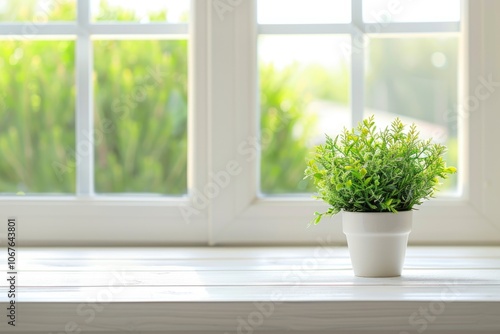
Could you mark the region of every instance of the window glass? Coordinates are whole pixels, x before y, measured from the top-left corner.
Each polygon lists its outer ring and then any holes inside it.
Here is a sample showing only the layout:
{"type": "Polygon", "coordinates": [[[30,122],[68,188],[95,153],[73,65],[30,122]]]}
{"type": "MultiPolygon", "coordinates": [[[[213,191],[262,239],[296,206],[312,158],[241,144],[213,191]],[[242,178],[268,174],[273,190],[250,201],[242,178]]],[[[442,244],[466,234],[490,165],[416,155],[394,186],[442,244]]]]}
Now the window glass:
{"type": "Polygon", "coordinates": [[[115,22],[120,21],[127,22],[138,22],[142,23],[157,22],[179,23],[188,21],[188,16],[190,0],[164,0],[160,1],[154,0],[92,0],[92,17],[94,21],[100,21],[115,22]]]}
{"type": "Polygon", "coordinates": [[[261,191],[266,194],[301,193],[313,191],[311,184],[303,178],[306,159],[311,147],[323,142],[325,133],[334,133],[351,124],[351,114],[349,104],[349,88],[350,66],[349,58],[342,53],[342,47],[350,44],[350,37],[342,35],[290,35],[282,36],[264,35],[259,37],[261,124],[261,145],[262,149],[261,166],[261,191]]]}
{"type": "Polygon", "coordinates": [[[178,195],[187,193],[187,40],[143,40],[139,41],[119,40],[105,41],[95,41],[94,47],[95,85],[95,130],[96,134],[95,151],[95,188],[98,193],[153,193],[178,195]]]}
{"type": "MultiPolygon", "coordinates": [[[[457,127],[458,95],[458,37],[440,37],[419,38],[411,37],[371,38],[369,43],[365,85],[365,116],[374,114],[381,127],[387,126],[394,117],[398,116],[406,123],[414,122],[418,125],[422,138],[432,138],[437,142],[447,145],[448,151],[446,158],[449,165],[458,166],[458,131],[457,127]]],[[[446,182],[443,190],[453,191],[457,189],[457,176],[453,174],[446,182]]]]}
{"type": "Polygon", "coordinates": [[[259,0],[258,3],[258,22],[262,24],[303,24],[307,23],[311,24],[316,23],[347,23],[351,21],[351,1],[349,0],[259,0]]]}
{"type": "Polygon", "coordinates": [[[410,22],[456,22],[460,21],[460,0],[441,0],[437,1],[433,0],[363,0],[363,18],[366,23],[410,22]]]}
{"type": "Polygon", "coordinates": [[[16,194],[53,193],[75,193],[76,154],[75,149],[75,80],[74,41],[11,41],[5,40],[0,42],[0,150],[1,154],[0,165],[0,193],[16,194]]]}
{"type": "Polygon", "coordinates": [[[76,18],[76,0],[2,0],[0,3],[0,21],[8,22],[23,21],[28,21],[33,24],[26,26],[26,34],[32,34],[36,33],[37,25],[45,23],[48,21],[74,21],[76,18]]]}

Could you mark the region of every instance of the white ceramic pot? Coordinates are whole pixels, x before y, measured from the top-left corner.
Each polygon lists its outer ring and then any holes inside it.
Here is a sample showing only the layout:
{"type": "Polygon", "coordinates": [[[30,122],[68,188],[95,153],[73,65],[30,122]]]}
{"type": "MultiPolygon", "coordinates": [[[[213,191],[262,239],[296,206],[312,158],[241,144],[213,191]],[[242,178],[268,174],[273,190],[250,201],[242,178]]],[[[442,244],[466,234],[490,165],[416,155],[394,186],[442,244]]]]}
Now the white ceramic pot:
{"type": "Polygon", "coordinates": [[[400,276],[403,267],[409,234],[412,226],[413,211],[404,211],[396,213],[382,212],[344,212],[342,214],[343,231],[347,238],[349,251],[354,272],[356,276],[367,277],[389,277],[400,276]]]}

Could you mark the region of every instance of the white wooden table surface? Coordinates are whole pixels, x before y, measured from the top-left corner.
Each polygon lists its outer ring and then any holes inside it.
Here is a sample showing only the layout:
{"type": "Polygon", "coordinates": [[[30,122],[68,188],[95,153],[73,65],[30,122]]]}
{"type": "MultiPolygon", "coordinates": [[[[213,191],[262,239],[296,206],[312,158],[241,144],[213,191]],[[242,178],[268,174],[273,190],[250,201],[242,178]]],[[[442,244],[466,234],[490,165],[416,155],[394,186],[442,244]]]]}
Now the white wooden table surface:
{"type": "MultiPolygon", "coordinates": [[[[500,247],[427,247],[409,248],[402,277],[392,278],[354,278],[346,248],[322,247],[236,248],[37,248],[18,249],[17,325],[15,330],[6,324],[7,282],[3,277],[0,286],[0,333],[110,333],[163,333],[168,332],[191,333],[246,333],[265,332],[280,333],[292,330],[305,333],[354,333],[359,332],[382,333],[500,333],[500,247]]],[[[7,275],[6,253],[0,256],[0,269],[7,275]]]]}

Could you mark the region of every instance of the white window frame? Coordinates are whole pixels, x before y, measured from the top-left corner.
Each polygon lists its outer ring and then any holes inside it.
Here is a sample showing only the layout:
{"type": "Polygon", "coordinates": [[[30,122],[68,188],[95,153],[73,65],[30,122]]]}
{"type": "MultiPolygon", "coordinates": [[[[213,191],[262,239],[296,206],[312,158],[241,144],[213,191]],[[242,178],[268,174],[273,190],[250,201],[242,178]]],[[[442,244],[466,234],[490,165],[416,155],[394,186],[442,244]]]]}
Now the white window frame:
{"type": "MultiPolygon", "coordinates": [[[[460,45],[461,50],[460,105],[477,96],[477,87],[481,84],[478,78],[487,78],[490,73],[494,79],[500,78],[500,70],[493,57],[498,51],[492,37],[500,32],[500,25],[492,13],[498,12],[500,3],[484,1],[463,1],[461,24],[445,22],[427,23],[397,23],[376,27],[362,22],[361,11],[361,0],[352,0],[352,23],[341,24],[257,25],[256,14],[256,0],[243,1],[222,19],[212,12],[209,36],[213,39],[209,65],[214,73],[232,73],[225,76],[212,76],[209,85],[211,92],[210,116],[213,123],[225,130],[211,133],[212,144],[219,154],[213,156],[209,167],[212,173],[221,170],[226,162],[235,159],[242,167],[242,174],[230,184],[223,195],[213,199],[210,244],[265,244],[274,245],[291,243],[310,244],[326,237],[333,243],[346,243],[341,230],[340,215],[313,228],[305,229],[315,211],[324,211],[327,205],[311,199],[297,198],[268,198],[258,196],[259,164],[258,158],[248,160],[241,146],[255,138],[259,131],[259,115],[257,67],[257,33],[302,34],[348,33],[353,38],[364,32],[376,31],[380,34],[449,32],[462,31],[460,45]]],[[[499,123],[493,111],[499,104],[499,92],[495,92],[487,99],[478,99],[479,107],[460,110],[457,118],[460,131],[460,174],[463,194],[457,198],[438,198],[424,204],[415,213],[413,231],[409,237],[412,244],[466,244],[498,242],[500,235],[500,216],[494,212],[495,202],[500,196],[494,189],[500,189],[500,177],[494,177],[499,158],[487,151],[494,152],[494,142],[500,142],[499,131],[492,127],[499,123]]],[[[354,122],[361,120],[363,113],[363,84],[351,86],[351,108],[354,122]]],[[[363,53],[352,52],[352,81],[363,83],[363,53]]]]}
{"type": "Polygon", "coordinates": [[[143,197],[95,195],[93,180],[94,149],[88,138],[93,138],[93,90],[91,78],[93,69],[93,40],[104,39],[152,39],[189,38],[189,61],[188,188],[199,188],[206,183],[206,171],[194,166],[206,166],[208,157],[205,148],[207,132],[206,91],[205,79],[206,67],[206,41],[205,32],[207,5],[205,1],[193,1],[189,24],[183,23],[103,23],[91,21],[90,0],[77,0],[77,18],[75,22],[49,22],[43,25],[32,22],[19,22],[0,24],[0,38],[13,38],[17,40],[71,39],[76,41],[76,57],[75,61],[77,82],[76,120],[77,170],[77,190],[75,196],[13,196],[0,198],[0,220],[14,215],[19,218],[20,245],[132,245],[203,244],[207,242],[208,208],[193,207],[188,196],[180,197],[143,197]],[[184,212],[197,209],[197,215],[186,220],[184,212]]]}
{"type": "MultiPolygon", "coordinates": [[[[339,215],[313,228],[305,229],[314,211],[325,211],[326,205],[311,199],[295,197],[262,197],[258,195],[260,153],[258,146],[259,123],[257,37],[259,33],[280,33],[350,34],[353,38],[373,28],[372,24],[363,24],[360,14],[361,0],[352,0],[353,22],[345,24],[281,25],[256,25],[256,0],[193,0],[189,24],[109,24],[90,23],[90,13],[83,1],[78,1],[78,23],[51,23],[38,27],[37,34],[29,37],[42,39],[48,37],[77,38],[78,97],[77,110],[77,143],[92,130],[92,93],[90,77],[92,66],[92,38],[120,36],[142,36],[189,35],[189,70],[188,183],[189,195],[181,198],[132,198],[95,196],[90,181],[93,165],[91,152],[79,162],[77,195],[65,197],[0,197],[0,220],[10,216],[18,216],[22,244],[27,245],[173,245],[310,244],[326,237],[330,243],[344,243],[339,215]],[[213,178],[221,173],[229,177],[229,182],[216,182],[213,178]]],[[[493,112],[500,103],[500,94],[495,90],[488,99],[481,99],[477,107],[463,109],[457,117],[462,134],[460,144],[461,149],[460,174],[464,194],[458,198],[439,198],[422,205],[415,214],[415,221],[410,240],[413,244],[486,243],[498,242],[500,235],[500,217],[495,212],[495,204],[500,197],[500,177],[496,176],[496,167],[500,159],[492,152],[500,134],[494,127],[500,123],[500,114],[493,112]]],[[[465,99],[477,96],[478,78],[500,78],[500,66],[495,62],[500,48],[491,42],[500,31],[500,24],[493,14],[500,10],[500,3],[478,0],[473,3],[463,0],[462,23],[393,23],[381,28],[379,33],[426,33],[462,30],[462,47],[460,96],[465,99]]],[[[352,113],[354,122],[362,118],[363,85],[352,85],[352,113]]],[[[363,53],[352,53],[352,77],[363,83],[363,53]]],[[[23,36],[26,23],[0,25],[0,35],[23,36]]]]}

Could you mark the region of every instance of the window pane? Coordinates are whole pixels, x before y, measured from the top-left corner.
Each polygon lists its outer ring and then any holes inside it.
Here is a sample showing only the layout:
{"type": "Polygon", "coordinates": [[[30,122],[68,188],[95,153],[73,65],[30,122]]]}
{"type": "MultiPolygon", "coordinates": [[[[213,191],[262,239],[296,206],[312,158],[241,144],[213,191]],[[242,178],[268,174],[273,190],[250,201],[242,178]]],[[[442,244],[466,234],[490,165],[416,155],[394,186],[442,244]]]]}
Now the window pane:
{"type": "MultiPolygon", "coordinates": [[[[458,95],[457,76],[458,37],[433,37],[431,38],[374,38],[370,40],[368,61],[366,71],[366,102],[365,117],[374,114],[380,126],[386,127],[394,117],[399,116],[406,123],[415,122],[419,127],[421,134],[424,138],[434,138],[435,141],[448,146],[447,161],[449,165],[458,166],[457,115],[458,95]]],[[[453,174],[443,186],[443,190],[453,191],[457,189],[457,177],[453,174]]]]}
{"type": "Polygon", "coordinates": [[[28,27],[27,32],[33,33],[35,32],[29,30],[36,29],[36,24],[42,24],[48,21],[72,21],[76,19],[76,0],[46,0],[42,1],[36,0],[2,0],[0,3],[0,21],[10,22],[19,21],[28,21],[34,23],[28,27]]]}
{"type": "Polygon", "coordinates": [[[114,22],[118,21],[147,23],[150,22],[165,22],[172,23],[187,22],[189,9],[190,0],[164,0],[160,1],[154,0],[92,0],[92,16],[94,21],[103,21],[114,22]]]}
{"type": "Polygon", "coordinates": [[[365,22],[373,23],[378,22],[456,22],[460,21],[460,0],[420,0],[416,1],[412,0],[363,0],[363,18],[365,22]]]}
{"type": "Polygon", "coordinates": [[[97,192],[114,193],[120,192],[137,193],[184,194],[187,188],[187,40],[155,40],[153,41],[95,41],[95,130],[96,134],[95,151],[95,175],[97,192]]]}
{"type": "Polygon", "coordinates": [[[311,147],[324,142],[326,133],[331,134],[337,133],[345,126],[350,126],[351,118],[348,98],[349,94],[349,62],[341,50],[350,44],[350,37],[340,35],[332,36],[301,35],[273,36],[266,35],[259,38],[260,77],[261,101],[261,143],[262,147],[261,168],[261,192],[268,194],[301,193],[314,191],[309,181],[303,179],[307,156],[311,147]]]}
{"type": "Polygon", "coordinates": [[[258,0],[258,22],[262,24],[288,24],[341,23],[347,23],[351,21],[351,0],[338,0],[334,1],[330,0],[258,0]]]}
{"type": "Polygon", "coordinates": [[[0,42],[0,151],[2,156],[0,160],[0,193],[75,193],[75,110],[74,41],[9,41],[5,40],[0,42]]]}

